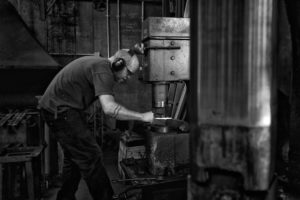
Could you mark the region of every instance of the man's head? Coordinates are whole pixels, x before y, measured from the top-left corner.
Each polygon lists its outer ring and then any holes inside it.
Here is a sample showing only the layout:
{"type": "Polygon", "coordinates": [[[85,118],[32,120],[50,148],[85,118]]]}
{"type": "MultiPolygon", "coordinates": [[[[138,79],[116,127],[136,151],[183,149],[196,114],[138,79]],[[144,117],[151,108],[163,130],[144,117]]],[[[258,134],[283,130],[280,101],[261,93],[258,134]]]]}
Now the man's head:
{"type": "Polygon", "coordinates": [[[116,78],[117,82],[123,82],[130,78],[138,69],[139,67],[139,62],[137,56],[125,50],[119,50],[110,58],[109,59],[112,63],[112,69],[116,78]]]}

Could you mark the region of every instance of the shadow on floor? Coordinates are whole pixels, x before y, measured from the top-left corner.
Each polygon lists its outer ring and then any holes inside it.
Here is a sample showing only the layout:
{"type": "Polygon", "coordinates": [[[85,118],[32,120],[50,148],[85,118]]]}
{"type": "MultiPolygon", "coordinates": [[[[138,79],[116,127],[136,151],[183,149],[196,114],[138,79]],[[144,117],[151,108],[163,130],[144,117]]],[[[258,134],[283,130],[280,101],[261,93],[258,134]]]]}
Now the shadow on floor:
{"type": "MultiPolygon", "coordinates": [[[[119,176],[117,165],[117,152],[105,152],[105,155],[103,161],[108,174],[111,180],[117,179],[121,178],[119,176]]],[[[78,190],[76,194],[76,200],[93,200],[89,193],[88,188],[84,180],[82,179],[79,184],[78,190]]],[[[59,187],[50,187],[44,195],[43,200],[56,200],[56,195],[59,189],[59,187]]],[[[117,194],[123,191],[126,187],[126,185],[118,183],[112,183],[113,189],[114,189],[114,193],[117,194]]]]}

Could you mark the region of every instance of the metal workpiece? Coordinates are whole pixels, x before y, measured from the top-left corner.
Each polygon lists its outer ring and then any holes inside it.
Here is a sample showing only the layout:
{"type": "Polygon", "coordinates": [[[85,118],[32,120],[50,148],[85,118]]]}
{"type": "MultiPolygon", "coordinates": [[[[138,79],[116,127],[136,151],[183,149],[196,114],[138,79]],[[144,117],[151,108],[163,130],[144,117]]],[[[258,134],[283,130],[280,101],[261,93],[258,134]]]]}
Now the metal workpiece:
{"type": "MultiPolygon", "coordinates": [[[[183,108],[183,103],[179,105],[180,98],[185,96],[183,80],[189,80],[189,53],[190,20],[186,18],[150,17],[143,22],[143,42],[145,48],[143,62],[143,80],[152,84],[152,106],[156,117],[150,126],[150,130],[146,134],[146,152],[149,172],[156,176],[167,176],[180,173],[177,169],[187,169],[189,161],[189,133],[186,124],[182,121],[174,119],[176,111],[183,108]]],[[[180,118],[177,119],[184,119],[184,117],[180,118]]]]}
{"type": "Polygon", "coordinates": [[[172,132],[176,131],[175,130],[174,128],[162,125],[151,125],[150,130],[156,133],[161,134],[166,134],[172,132]]]}
{"type": "Polygon", "coordinates": [[[155,117],[150,127],[150,130],[155,133],[160,134],[164,134],[173,133],[177,134],[181,133],[185,133],[189,132],[189,123],[183,120],[174,119],[170,117],[155,117]]]}
{"type": "Polygon", "coordinates": [[[144,21],[143,26],[143,39],[155,38],[159,38],[170,37],[183,39],[183,38],[187,39],[190,35],[190,19],[188,18],[184,18],[164,17],[149,17],[144,21]]]}
{"type": "Polygon", "coordinates": [[[169,128],[169,130],[173,130],[179,133],[180,132],[188,132],[189,130],[189,123],[183,120],[179,120],[168,117],[163,117],[165,118],[154,118],[151,127],[153,131],[153,127],[161,127],[165,126],[169,128]]]}

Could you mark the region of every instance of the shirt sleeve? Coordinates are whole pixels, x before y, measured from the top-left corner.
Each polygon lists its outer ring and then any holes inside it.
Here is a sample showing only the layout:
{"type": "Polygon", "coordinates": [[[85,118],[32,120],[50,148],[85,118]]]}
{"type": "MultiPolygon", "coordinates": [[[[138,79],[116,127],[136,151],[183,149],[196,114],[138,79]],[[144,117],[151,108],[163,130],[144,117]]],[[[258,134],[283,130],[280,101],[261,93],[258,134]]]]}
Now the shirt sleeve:
{"type": "Polygon", "coordinates": [[[95,96],[98,96],[106,94],[113,95],[113,90],[114,82],[115,84],[114,78],[112,74],[107,72],[95,72],[91,75],[93,76],[93,81],[95,92],[95,96]]]}

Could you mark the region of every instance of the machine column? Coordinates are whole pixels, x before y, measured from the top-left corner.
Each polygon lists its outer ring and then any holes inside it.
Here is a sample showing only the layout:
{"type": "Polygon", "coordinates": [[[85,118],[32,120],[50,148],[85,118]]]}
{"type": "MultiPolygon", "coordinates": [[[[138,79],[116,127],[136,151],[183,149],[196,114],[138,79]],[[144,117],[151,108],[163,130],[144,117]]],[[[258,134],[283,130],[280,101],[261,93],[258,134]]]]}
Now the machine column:
{"type": "Polygon", "coordinates": [[[271,183],[273,171],[274,140],[273,119],[273,91],[274,87],[273,74],[274,65],[273,61],[274,49],[274,44],[275,0],[228,0],[224,1],[212,0],[203,0],[201,1],[191,1],[191,88],[191,96],[189,105],[193,106],[191,110],[192,129],[191,136],[191,160],[192,164],[189,195],[189,199],[226,199],[245,199],[241,189],[251,192],[267,191],[271,183]]]}

